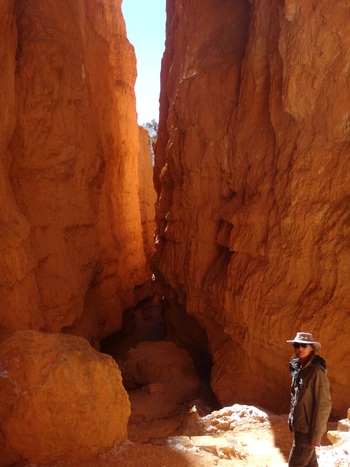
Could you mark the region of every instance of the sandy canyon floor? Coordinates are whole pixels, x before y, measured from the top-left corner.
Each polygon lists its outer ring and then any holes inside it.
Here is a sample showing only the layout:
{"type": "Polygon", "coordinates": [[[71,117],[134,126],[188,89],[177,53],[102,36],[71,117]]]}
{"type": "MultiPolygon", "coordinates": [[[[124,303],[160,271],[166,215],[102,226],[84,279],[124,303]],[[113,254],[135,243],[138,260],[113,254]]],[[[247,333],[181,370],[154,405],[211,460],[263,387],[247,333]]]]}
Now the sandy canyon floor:
{"type": "MultiPolygon", "coordinates": [[[[114,448],[85,463],[83,467],[210,467],[214,466],[225,467],[231,466],[268,467],[276,467],[287,466],[287,460],[292,440],[292,436],[287,427],[287,417],[267,413],[254,407],[236,405],[215,411],[201,418],[194,405],[191,409],[184,410],[170,418],[129,426],[129,439],[122,445],[114,448]]],[[[350,466],[349,451],[335,450],[325,438],[322,447],[318,448],[319,467],[350,466]]],[[[83,465],[62,461],[40,467],[77,467],[83,465]]],[[[35,464],[24,464],[20,466],[39,467],[35,464]]],[[[202,401],[193,401],[200,405],[202,401]]],[[[330,429],[335,428],[330,423],[330,429]]]]}

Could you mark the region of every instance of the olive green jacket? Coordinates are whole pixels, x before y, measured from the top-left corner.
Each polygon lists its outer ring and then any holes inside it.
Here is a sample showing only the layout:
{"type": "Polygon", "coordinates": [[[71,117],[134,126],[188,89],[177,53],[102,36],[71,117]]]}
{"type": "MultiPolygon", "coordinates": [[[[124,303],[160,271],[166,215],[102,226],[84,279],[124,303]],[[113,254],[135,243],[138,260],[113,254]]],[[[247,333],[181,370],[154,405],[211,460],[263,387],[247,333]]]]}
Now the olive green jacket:
{"type": "Polygon", "coordinates": [[[309,433],[311,444],[319,445],[323,435],[327,430],[327,423],[331,410],[331,398],[325,360],[317,355],[306,363],[304,367],[300,369],[298,368],[297,359],[292,360],[290,364],[291,372],[293,376],[291,390],[291,404],[289,416],[289,424],[291,431],[297,431],[303,433],[309,433]]]}

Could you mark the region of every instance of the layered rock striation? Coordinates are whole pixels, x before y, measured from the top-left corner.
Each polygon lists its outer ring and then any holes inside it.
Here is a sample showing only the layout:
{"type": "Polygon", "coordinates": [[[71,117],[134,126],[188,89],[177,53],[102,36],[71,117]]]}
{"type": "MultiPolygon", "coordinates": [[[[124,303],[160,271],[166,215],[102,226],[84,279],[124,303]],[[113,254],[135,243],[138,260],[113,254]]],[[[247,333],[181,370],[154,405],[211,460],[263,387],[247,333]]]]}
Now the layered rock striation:
{"type": "MultiPolygon", "coordinates": [[[[156,149],[155,183],[157,187],[157,251],[153,263],[158,293],[163,294],[173,321],[184,312],[195,318],[207,334],[209,351],[212,356],[212,387],[221,404],[250,403],[283,412],[288,410],[290,376],[287,365],[292,349],[285,343],[299,330],[312,332],[322,344],[321,353],[328,363],[333,402],[333,414],[345,413],[350,388],[349,343],[350,260],[349,245],[350,169],[349,94],[350,6],[343,2],[315,2],[264,0],[184,1],[168,0],[167,5],[167,29],[166,50],[163,58],[159,133],[156,149]]],[[[177,337],[181,340],[181,330],[177,328],[177,337]]]]}
{"type": "Polygon", "coordinates": [[[55,333],[62,331],[84,336],[93,344],[121,326],[122,312],[150,292],[146,286],[150,278],[148,259],[152,251],[152,203],[145,214],[143,197],[152,187],[151,157],[144,135],[140,144],[136,115],[134,88],[136,74],[135,52],[127,39],[120,1],[102,0],[55,1],[49,0],[1,0],[0,55],[2,70],[0,78],[0,191],[1,222],[0,227],[0,341],[19,329],[32,329],[55,333]],[[138,173],[140,163],[147,167],[140,186],[138,173]]]}

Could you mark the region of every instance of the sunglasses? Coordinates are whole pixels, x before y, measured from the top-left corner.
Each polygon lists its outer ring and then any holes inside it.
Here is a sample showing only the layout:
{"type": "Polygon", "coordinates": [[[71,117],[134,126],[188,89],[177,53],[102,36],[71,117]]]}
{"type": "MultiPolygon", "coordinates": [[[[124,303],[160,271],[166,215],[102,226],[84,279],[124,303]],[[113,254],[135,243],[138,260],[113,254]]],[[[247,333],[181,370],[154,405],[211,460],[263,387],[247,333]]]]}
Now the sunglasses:
{"type": "Polygon", "coordinates": [[[309,344],[294,343],[293,346],[295,349],[300,348],[298,347],[306,348],[309,344]]]}

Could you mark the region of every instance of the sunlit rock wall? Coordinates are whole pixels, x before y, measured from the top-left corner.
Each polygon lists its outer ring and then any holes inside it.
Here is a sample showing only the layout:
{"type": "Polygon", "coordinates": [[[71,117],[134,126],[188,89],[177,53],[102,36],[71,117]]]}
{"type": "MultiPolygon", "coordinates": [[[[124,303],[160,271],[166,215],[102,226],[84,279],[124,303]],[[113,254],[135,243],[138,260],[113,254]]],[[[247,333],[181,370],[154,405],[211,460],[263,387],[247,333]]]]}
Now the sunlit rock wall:
{"type": "Polygon", "coordinates": [[[287,364],[293,350],[285,341],[293,338],[298,330],[311,331],[322,344],[322,354],[328,362],[333,401],[333,414],[342,414],[347,407],[350,388],[350,310],[350,95],[348,91],[350,76],[350,6],[345,2],[322,0],[317,2],[267,0],[195,0],[191,2],[168,0],[166,51],[163,57],[160,126],[156,152],[157,216],[157,252],[153,262],[158,292],[164,294],[172,313],[185,309],[206,331],[213,360],[212,386],[220,402],[227,405],[236,402],[252,403],[283,412],[288,411],[290,377],[287,364]]]}
{"type": "MultiPolygon", "coordinates": [[[[135,104],[134,85],[136,74],[135,52],[127,39],[124,21],[121,12],[121,0],[0,0],[0,58],[2,63],[0,78],[0,191],[0,340],[18,329],[32,329],[50,332],[64,331],[84,336],[94,343],[112,331],[119,329],[123,310],[135,304],[150,276],[144,244],[139,193],[138,162],[140,150],[135,104]]],[[[151,156],[149,152],[148,164],[151,171],[151,156]]]]}

